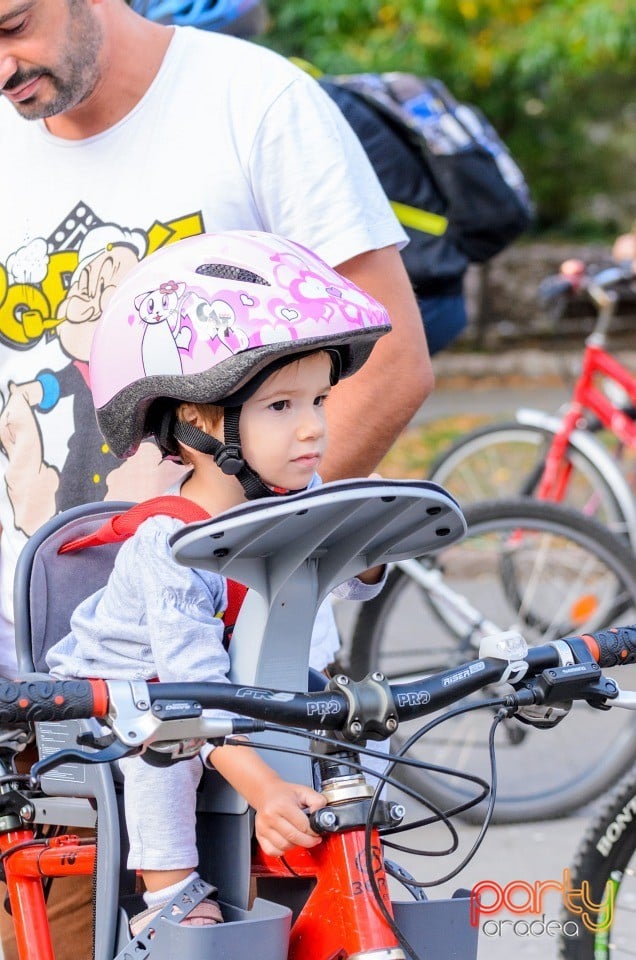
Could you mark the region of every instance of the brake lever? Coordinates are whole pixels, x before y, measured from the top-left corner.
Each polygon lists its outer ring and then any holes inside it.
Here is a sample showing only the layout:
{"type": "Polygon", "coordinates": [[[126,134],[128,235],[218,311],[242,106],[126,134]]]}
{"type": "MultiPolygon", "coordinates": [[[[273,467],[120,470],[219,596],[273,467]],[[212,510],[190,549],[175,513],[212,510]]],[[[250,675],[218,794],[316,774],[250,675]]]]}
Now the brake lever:
{"type": "Polygon", "coordinates": [[[585,700],[593,706],[604,706],[604,701],[615,699],[618,695],[618,687],[614,680],[605,676],[597,663],[576,663],[544,670],[540,676],[524,684],[538,693],[538,701],[547,704],[563,699],[574,699],[585,700]]]}
{"type": "Polygon", "coordinates": [[[108,746],[98,750],[94,753],[89,753],[75,747],[65,748],[37,761],[32,765],[30,773],[30,788],[35,788],[39,783],[41,776],[50,770],[67,762],[73,762],[86,764],[109,763],[140,752],[141,746],[131,747],[117,741],[108,746]]]}
{"type": "Polygon", "coordinates": [[[573,700],[584,700],[592,707],[603,710],[609,710],[612,704],[607,702],[618,699],[619,690],[614,680],[604,676],[597,663],[577,663],[545,670],[538,676],[522,682],[516,689],[516,694],[511,697],[511,701],[517,699],[514,715],[517,720],[539,728],[550,728],[563,719],[570,711],[573,700]],[[531,698],[531,702],[523,702],[523,691],[531,698]]]}
{"type": "Polygon", "coordinates": [[[113,732],[101,736],[97,736],[91,732],[86,732],[78,735],[76,741],[78,745],[91,747],[95,749],[105,749],[117,740],[116,736],[113,732]]]}

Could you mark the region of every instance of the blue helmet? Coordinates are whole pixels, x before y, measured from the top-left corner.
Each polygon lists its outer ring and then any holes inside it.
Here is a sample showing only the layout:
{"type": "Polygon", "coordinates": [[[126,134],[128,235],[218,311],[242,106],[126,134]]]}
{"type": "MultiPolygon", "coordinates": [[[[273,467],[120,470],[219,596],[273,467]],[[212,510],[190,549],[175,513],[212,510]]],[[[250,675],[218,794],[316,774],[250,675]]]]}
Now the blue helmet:
{"type": "Polygon", "coordinates": [[[184,26],[189,25],[208,30],[231,34],[243,37],[255,36],[265,30],[266,16],[261,0],[131,0],[131,8],[146,18],[160,23],[184,26]]]}

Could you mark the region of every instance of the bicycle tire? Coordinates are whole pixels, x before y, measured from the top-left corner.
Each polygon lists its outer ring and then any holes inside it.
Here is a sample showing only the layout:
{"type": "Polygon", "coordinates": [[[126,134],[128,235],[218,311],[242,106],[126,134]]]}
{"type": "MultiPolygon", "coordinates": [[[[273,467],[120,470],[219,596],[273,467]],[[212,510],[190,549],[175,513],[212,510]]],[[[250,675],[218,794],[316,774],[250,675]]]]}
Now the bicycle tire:
{"type": "MultiPolygon", "coordinates": [[[[419,562],[423,569],[439,571],[444,582],[473,605],[480,617],[496,623],[501,629],[519,628],[531,645],[571,634],[601,629],[614,622],[617,608],[624,610],[628,622],[636,621],[636,561],[630,549],[603,525],[559,504],[520,498],[469,505],[465,511],[469,531],[463,541],[419,562]],[[505,549],[508,569],[514,564],[516,590],[503,583],[501,559],[505,549]],[[542,618],[528,615],[540,600],[542,618]],[[520,601],[527,605],[527,610],[514,609],[520,601]]],[[[493,822],[510,823],[560,817],[594,799],[620,778],[636,757],[636,716],[624,711],[601,712],[578,702],[559,728],[548,733],[511,720],[504,721],[498,749],[499,787],[493,822]],[[541,748],[540,737],[553,737],[548,753],[541,748]],[[561,762],[545,766],[556,755],[561,762]]],[[[385,589],[373,600],[361,605],[352,633],[349,671],[355,679],[378,668],[392,680],[411,678],[456,665],[478,655],[468,630],[460,630],[455,606],[436,600],[397,564],[390,573],[385,589]],[[412,642],[413,624],[426,624],[426,639],[412,642]]],[[[422,743],[422,755],[428,762],[445,764],[479,774],[487,775],[487,729],[482,710],[461,721],[451,721],[422,743]]],[[[403,781],[445,807],[467,800],[464,785],[452,786],[447,780],[403,766],[396,772],[403,781]]],[[[465,819],[478,823],[484,814],[481,806],[465,812],[465,819]]],[[[407,725],[399,734],[401,743],[414,727],[407,725]]]]}
{"type": "MultiPolygon", "coordinates": [[[[435,459],[427,477],[447,489],[462,505],[495,497],[534,496],[541,477],[547,451],[554,435],[551,431],[530,424],[509,421],[487,425],[466,434],[435,459]]],[[[594,517],[620,535],[626,535],[629,525],[617,498],[605,476],[590,457],[570,444],[567,452],[571,473],[563,503],[594,517]]]]}
{"type": "MultiPolygon", "coordinates": [[[[562,929],[559,945],[559,955],[562,960],[617,960],[633,957],[636,928],[636,859],[636,829],[633,818],[636,807],[636,768],[632,768],[606,798],[583,836],[570,870],[572,888],[580,891],[583,880],[589,884],[588,903],[601,904],[606,896],[607,883],[612,892],[613,906],[606,931],[595,931],[579,917],[574,915],[564,907],[562,929]]],[[[600,926],[603,919],[592,911],[594,923],[600,926]]]]}

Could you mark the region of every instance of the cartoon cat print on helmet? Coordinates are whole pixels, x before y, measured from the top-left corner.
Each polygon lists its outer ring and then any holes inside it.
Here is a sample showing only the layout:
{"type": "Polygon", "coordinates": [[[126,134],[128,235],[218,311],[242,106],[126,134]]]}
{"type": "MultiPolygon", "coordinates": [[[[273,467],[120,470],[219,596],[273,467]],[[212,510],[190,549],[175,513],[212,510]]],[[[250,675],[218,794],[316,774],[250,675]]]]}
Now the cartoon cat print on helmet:
{"type": "Polygon", "coordinates": [[[271,234],[248,231],[231,231],[180,240],[147,257],[124,277],[105,310],[94,335],[90,364],[91,389],[100,427],[115,456],[130,457],[145,437],[154,434],[147,414],[154,401],[164,398],[201,403],[231,403],[231,396],[276,360],[324,348],[338,353],[340,378],[354,373],[367,359],[377,339],[391,329],[387,313],[380,304],[301,245],[271,234]]]}

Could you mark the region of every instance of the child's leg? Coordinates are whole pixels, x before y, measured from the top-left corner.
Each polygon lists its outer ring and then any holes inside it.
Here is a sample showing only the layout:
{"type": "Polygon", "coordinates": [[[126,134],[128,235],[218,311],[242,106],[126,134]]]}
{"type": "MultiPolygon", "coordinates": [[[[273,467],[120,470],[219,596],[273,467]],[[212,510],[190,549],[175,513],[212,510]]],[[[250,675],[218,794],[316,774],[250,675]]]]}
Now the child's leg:
{"type": "MultiPolygon", "coordinates": [[[[170,902],[197,874],[198,855],[196,847],[196,791],[204,768],[198,757],[166,767],[153,767],[137,756],[119,761],[125,780],[124,794],[126,821],[129,836],[130,850],[128,861],[129,869],[141,870],[147,892],[144,896],[149,909],[131,920],[131,928],[134,934],[138,933],[166,903],[170,902]]],[[[192,911],[186,923],[208,924],[223,921],[217,903],[205,901],[192,911]]]]}
{"type": "MultiPolygon", "coordinates": [[[[198,757],[165,767],[153,767],[138,756],[120,760],[120,765],[125,778],[125,814],[130,846],[128,868],[151,873],[191,872],[197,865],[195,805],[197,787],[203,771],[202,764],[198,757]]],[[[162,885],[170,886],[170,875],[162,885]]],[[[152,885],[157,889],[157,882],[152,885]]]]}

